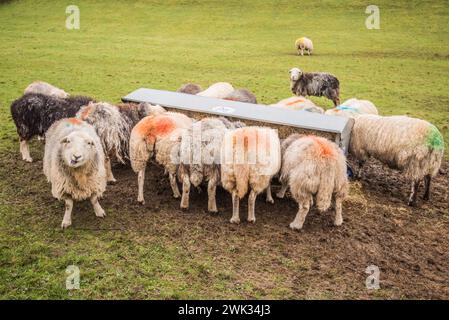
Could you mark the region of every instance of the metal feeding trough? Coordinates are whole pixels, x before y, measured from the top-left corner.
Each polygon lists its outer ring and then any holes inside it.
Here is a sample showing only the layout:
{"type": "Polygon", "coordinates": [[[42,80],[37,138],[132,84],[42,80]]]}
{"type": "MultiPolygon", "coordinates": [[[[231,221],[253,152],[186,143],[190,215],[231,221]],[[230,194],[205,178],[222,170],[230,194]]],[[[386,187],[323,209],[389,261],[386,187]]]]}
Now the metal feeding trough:
{"type": "Polygon", "coordinates": [[[170,111],[182,112],[192,118],[199,119],[212,115],[219,116],[223,116],[238,120],[243,120],[247,125],[268,126],[278,130],[280,138],[285,138],[293,133],[316,134],[335,141],[346,155],[348,149],[350,134],[353,124],[353,119],[341,117],[324,115],[310,112],[287,109],[258,104],[252,104],[206,97],[155,89],[140,88],[134,91],[122,98],[122,102],[136,102],[134,103],[147,102],[153,104],[158,104],[170,111]]]}

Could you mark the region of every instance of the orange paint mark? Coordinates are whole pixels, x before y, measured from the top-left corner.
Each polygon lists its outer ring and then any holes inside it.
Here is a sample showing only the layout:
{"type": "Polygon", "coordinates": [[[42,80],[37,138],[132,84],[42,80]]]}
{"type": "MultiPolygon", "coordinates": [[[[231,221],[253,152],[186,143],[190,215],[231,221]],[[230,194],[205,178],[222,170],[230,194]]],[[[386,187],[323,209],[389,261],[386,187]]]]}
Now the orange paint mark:
{"type": "Polygon", "coordinates": [[[88,106],[84,107],[84,109],[82,113],[81,114],[81,119],[85,120],[88,116],[92,110],[92,108],[89,104],[88,106]]]}
{"type": "Polygon", "coordinates": [[[174,120],[168,116],[162,115],[157,116],[150,116],[143,119],[135,126],[135,130],[139,133],[138,134],[146,138],[148,142],[153,142],[158,137],[163,137],[171,133],[176,128],[176,124],[174,120]]]}
{"type": "Polygon", "coordinates": [[[259,151],[265,151],[269,152],[270,148],[270,142],[267,130],[262,130],[255,128],[242,128],[236,132],[233,136],[233,147],[235,147],[238,142],[243,143],[244,150],[255,149],[255,148],[259,151]]]}
{"type": "Polygon", "coordinates": [[[292,101],[286,104],[288,106],[295,105],[293,104],[305,102],[305,100],[300,98],[297,99],[292,101]]]}
{"type": "Polygon", "coordinates": [[[319,137],[315,136],[307,136],[312,139],[317,149],[318,153],[321,157],[330,158],[336,158],[337,156],[335,149],[332,146],[329,141],[324,138],[319,137]]]}
{"type": "Polygon", "coordinates": [[[67,122],[73,125],[80,125],[82,122],[83,121],[77,118],[69,118],[65,120],[67,121],[67,122]]]}

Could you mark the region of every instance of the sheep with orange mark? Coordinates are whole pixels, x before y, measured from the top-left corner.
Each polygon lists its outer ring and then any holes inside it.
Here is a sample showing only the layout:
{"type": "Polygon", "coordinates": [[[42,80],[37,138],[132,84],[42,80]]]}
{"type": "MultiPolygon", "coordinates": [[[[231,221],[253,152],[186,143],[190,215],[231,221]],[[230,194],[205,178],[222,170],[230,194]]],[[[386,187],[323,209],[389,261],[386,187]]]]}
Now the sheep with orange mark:
{"type": "Polygon", "coordinates": [[[424,200],[428,200],[430,196],[430,187],[432,178],[437,174],[440,168],[444,152],[444,143],[442,135],[434,125],[424,120],[403,116],[394,116],[384,117],[376,115],[360,115],[354,119],[349,148],[349,152],[358,160],[360,170],[364,163],[369,157],[373,157],[392,168],[400,170],[411,183],[411,190],[407,204],[412,206],[416,205],[419,185],[423,180],[425,185],[424,200]]]}
{"type": "Polygon", "coordinates": [[[270,106],[290,109],[295,110],[302,110],[315,113],[323,114],[324,112],[323,108],[320,107],[315,105],[312,101],[302,96],[292,96],[294,97],[287,98],[280,101],[275,104],[270,105],[270,106]]]}
{"type": "Polygon", "coordinates": [[[24,94],[33,93],[41,94],[55,97],[60,98],[65,98],[69,97],[69,94],[63,90],[56,87],[46,82],[40,81],[36,81],[27,86],[28,87],[24,90],[24,94]]]}
{"type": "Polygon", "coordinates": [[[181,113],[167,112],[154,116],[148,116],[139,121],[132,131],[129,144],[129,152],[132,168],[138,175],[138,202],[145,204],[143,192],[145,172],[147,163],[151,157],[155,157],[156,162],[163,166],[169,176],[171,186],[174,198],[179,198],[181,195],[178,188],[176,178],[177,171],[179,164],[179,148],[183,132],[189,128],[193,120],[181,113]]]}
{"type": "Polygon", "coordinates": [[[65,213],[60,227],[65,228],[70,226],[72,222],[71,216],[74,200],[79,201],[89,199],[93,207],[97,217],[104,217],[105,213],[98,200],[102,195],[106,188],[107,181],[104,163],[104,154],[100,139],[91,125],[77,118],[67,118],[55,122],[49,129],[46,134],[46,140],[44,157],[43,162],[43,169],[44,173],[51,185],[52,196],[60,200],[65,200],[65,213]]]}
{"type": "Polygon", "coordinates": [[[201,96],[214,98],[223,99],[234,91],[234,89],[232,85],[226,82],[219,82],[212,85],[205,90],[198,93],[195,95],[201,96]]]}
{"type": "Polygon", "coordinates": [[[105,165],[109,182],[116,182],[111,169],[111,158],[114,157],[123,164],[128,156],[127,152],[130,134],[133,125],[125,118],[117,107],[105,102],[92,103],[93,102],[81,108],[77,114],[77,117],[90,124],[96,129],[97,133],[101,140],[106,156],[105,165]]]}
{"type": "Polygon", "coordinates": [[[362,114],[371,114],[378,115],[378,111],[375,105],[370,101],[353,98],[348,100],[347,100],[337,107],[332,109],[326,110],[325,114],[350,118],[354,118],[362,114]]]}
{"type": "Polygon", "coordinates": [[[337,227],[343,223],[342,212],[342,202],[348,191],[348,181],[346,171],[346,158],[336,144],[324,138],[315,136],[306,136],[298,134],[293,134],[283,141],[281,148],[282,150],[282,165],[280,179],[282,186],[281,190],[277,193],[277,197],[283,198],[287,189],[289,188],[293,197],[299,205],[299,210],[294,220],[289,227],[295,230],[300,230],[303,226],[306,217],[315,197],[316,206],[320,212],[328,210],[333,200],[335,204],[335,218],[334,223],[337,227]]]}
{"type": "Polygon", "coordinates": [[[280,170],[281,160],[280,141],[276,130],[268,128],[258,127],[245,127],[226,132],[224,136],[221,148],[221,180],[223,188],[232,194],[233,212],[230,223],[240,223],[239,210],[239,202],[247,193],[250,188],[248,203],[248,215],[247,220],[250,222],[255,222],[255,202],[257,195],[267,189],[267,201],[272,202],[270,186],[270,182],[272,178],[280,170]]]}

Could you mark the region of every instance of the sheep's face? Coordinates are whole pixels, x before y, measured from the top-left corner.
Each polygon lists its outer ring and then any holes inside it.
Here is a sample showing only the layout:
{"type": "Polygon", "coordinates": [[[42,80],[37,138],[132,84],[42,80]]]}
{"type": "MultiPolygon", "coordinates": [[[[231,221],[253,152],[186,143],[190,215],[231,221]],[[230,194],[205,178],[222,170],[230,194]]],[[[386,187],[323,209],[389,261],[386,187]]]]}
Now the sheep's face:
{"type": "Polygon", "coordinates": [[[91,159],[95,156],[96,152],[94,141],[86,134],[82,132],[73,132],[61,140],[61,153],[63,160],[68,167],[76,168],[82,166],[91,159]]]}
{"type": "Polygon", "coordinates": [[[292,68],[289,72],[291,81],[298,81],[302,73],[302,71],[298,68],[292,68]]]}

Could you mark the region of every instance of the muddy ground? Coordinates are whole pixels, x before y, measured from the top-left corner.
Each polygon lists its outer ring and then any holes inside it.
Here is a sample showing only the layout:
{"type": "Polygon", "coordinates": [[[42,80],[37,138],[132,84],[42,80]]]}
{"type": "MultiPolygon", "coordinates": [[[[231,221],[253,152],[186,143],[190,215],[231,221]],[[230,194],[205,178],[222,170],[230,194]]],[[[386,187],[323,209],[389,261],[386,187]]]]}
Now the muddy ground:
{"type": "MultiPolygon", "coordinates": [[[[226,268],[237,274],[230,281],[237,283],[248,282],[258,291],[257,297],[314,298],[449,298],[449,208],[449,174],[439,175],[434,179],[432,198],[429,202],[422,202],[422,189],[417,208],[411,208],[406,205],[409,186],[398,173],[382,166],[375,161],[370,161],[365,168],[365,174],[361,181],[352,181],[350,194],[344,204],[343,218],[345,223],[340,227],[333,227],[333,212],[321,214],[314,210],[308,214],[303,231],[295,232],[288,228],[296,213],[297,207],[294,201],[288,198],[280,200],[275,198],[275,205],[265,203],[264,196],[259,196],[256,206],[256,224],[250,224],[245,221],[246,211],[246,198],[241,203],[241,225],[233,225],[228,222],[231,216],[231,196],[219,188],[217,198],[220,214],[207,214],[206,193],[191,192],[190,211],[179,210],[179,201],[172,198],[169,184],[161,169],[152,164],[147,170],[145,186],[146,205],[142,206],[136,203],[136,177],[129,167],[116,164],[113,169],[118,183],[109,186],[101,203],[109,214],[104,220],[96,218],[88,204],[75,207],[72,228],[76,230],[114,230],[139,235],[139,241],[145,242],[146,236],[158,236],[165,241],[179,245],[194,259],[199,256],[210,256],[217,268],[226,268]],[[366,267],[373,264],[380,268],[380,290],[367,290],[365,286],[366,267]]],[[[42,187],[38,190],[17,193],[13,201],[19,201],[23,198],[34,197],[35,210],[42,213],[35,222],[51,228],[58,228],[62,218],[62,204],[48,211],[48,205],[54,203],[41,170],[42,162],[39,156],[32,165],[17,161],[18,154],[8,153],[1,156],[1,178],[7,180],[17,189],[33,181],[42,187]]],[[[255,297],[242,291],[240,297],[248,298],[255,297]]],[[[447,173],[449,168],[447,161],[443,166],[447,173]]],[[[274,194],[280,186],[274,185],[274,194]]],[[[211,292],[210,297],[218,296],[211,292]]]]}

